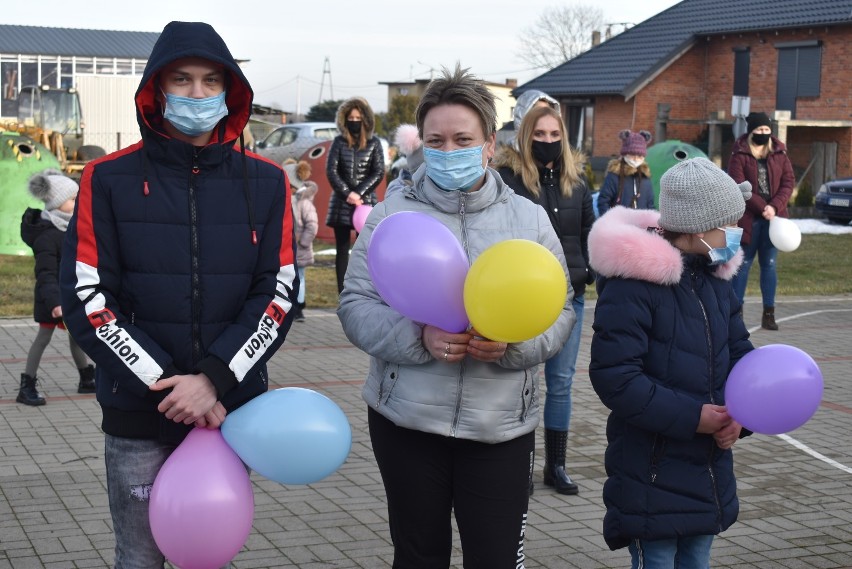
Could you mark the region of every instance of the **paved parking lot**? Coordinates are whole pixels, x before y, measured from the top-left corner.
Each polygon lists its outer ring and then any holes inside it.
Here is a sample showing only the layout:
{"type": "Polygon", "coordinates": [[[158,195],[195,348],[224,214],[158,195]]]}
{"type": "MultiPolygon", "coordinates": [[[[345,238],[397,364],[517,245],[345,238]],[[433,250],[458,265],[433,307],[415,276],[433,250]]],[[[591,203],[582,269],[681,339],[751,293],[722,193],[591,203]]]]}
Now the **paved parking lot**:
{"type": "MultiPolygon", "coordinates": [[[[852,568],[852,358],[849,347],[852,336],[852,297],[780,298],[777,306],[778,332],[759,331],[759,299],[748,299],[744,314],[755,345],[788,343],[806,351],[819,363],[826,383],[823,401],[815,416],[804,426],[785,436],[756,435],[735,445],[741,507],[740,520],[714,543],[713,566],[747,568],[852,568]]],[[[36,326],[28,319],[4,319],[0,321],[0,569],[112,567],[113,545],[104,479],[103,450],[99,408],[93,395],[76,395],[76,374],[63,337],[57,334],[41,362],[42,389],[49,403],[35,409],[14,403],[19,379],[36,326]]],[[[307,322],[295,324],[283,349],[272,360],[269,373],[275,385],[312,388],[333,398],[347,414],[354,430],[351,456],[338,472],[319,483],[306,486],[284,486],[253,475],[256,506],[253,532],[232,565],[237,568],[389,568],[391,555],[383,490],[367,437],[365,404],[360,400],[360,388],[368,358],[348,343],[332,310],[307,310],[307,322]]],[[[587,370],[594,303],[587,303],[586,325],[574,388],[574,406],[569,447],[569,471],[580,486],[579,496],[560,496],[542,485],[543,436],[537,436],[536,492],[531,500],[526,546],[528,568],[601,568],[629,566],[627,551],[610,552],[601,539],[604,432],[606,413],[589,384],[587,370]]],[[[454,566],[461,566],[457,543],[454,566]]]]}

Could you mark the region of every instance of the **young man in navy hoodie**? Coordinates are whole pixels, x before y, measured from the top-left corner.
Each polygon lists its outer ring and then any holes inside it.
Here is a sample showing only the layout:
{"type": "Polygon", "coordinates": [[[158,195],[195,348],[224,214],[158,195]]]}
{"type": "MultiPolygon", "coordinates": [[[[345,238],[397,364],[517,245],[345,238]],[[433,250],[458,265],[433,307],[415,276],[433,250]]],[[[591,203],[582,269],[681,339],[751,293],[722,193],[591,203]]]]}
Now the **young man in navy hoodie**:
{"type": "Polygon", "coordinates": [[[253,91],[221,37],[208,24],[173,22],[165,27],[152,51],[135,98],[142,141],[93,162],[84,169],[75,215],[69,224],[60,273],[63,311],[70,333],[97,364],[96,391],[102,409],[108,491],[116,541],[116,567],[161,567],[164,559],[152,537],[148,519],[148,495],[161,466],[193,426],[218,428],[228,413],[268,389],[266,363],[284,341],[298,290],[289,185],[280,167],[244,150],[241,135],[250,115],[253,91]]]}

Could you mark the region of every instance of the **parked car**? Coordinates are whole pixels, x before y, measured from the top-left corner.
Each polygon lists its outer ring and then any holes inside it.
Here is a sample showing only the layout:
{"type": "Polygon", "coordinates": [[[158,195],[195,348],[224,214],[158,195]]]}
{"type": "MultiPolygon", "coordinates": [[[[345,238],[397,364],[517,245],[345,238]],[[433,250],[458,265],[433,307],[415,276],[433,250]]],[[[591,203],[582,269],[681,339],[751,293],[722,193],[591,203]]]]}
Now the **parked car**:
{"type": "Polygon", "coordinates": [[[824,183],[820,188],[815,198],[815,207],[818,212],[827,217],[829,221],[835,223],[848,224],[852,218],[852,178],[845,178],[824,183]]]}
{"type": "Polygon", "coordinates": [[[305,122],[282,125],[271,132],[262,140],[256,143],[256,152],[261,155],[280,164],[289,158],[298,160],[306,150],[322,141],[334,139],[340,132],[334,122],[305,122]]]}

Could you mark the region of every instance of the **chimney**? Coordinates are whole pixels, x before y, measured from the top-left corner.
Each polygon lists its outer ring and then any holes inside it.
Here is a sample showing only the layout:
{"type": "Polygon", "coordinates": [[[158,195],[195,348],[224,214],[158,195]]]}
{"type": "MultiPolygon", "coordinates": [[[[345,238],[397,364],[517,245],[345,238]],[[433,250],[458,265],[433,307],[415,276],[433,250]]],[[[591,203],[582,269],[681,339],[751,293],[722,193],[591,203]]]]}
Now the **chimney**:
{"type": "Polygon", "coordinates": [[[592,32],[592,47],[599,45],[601,42],[601,35],[600,31],[596,30],[592,32]]]}
{"type": "Polygon", "coordinates": [[[512,88],[516,88],[518,85],[518,80],[515,78],[507,78],[505,82],[506,86],[512,88]]]}

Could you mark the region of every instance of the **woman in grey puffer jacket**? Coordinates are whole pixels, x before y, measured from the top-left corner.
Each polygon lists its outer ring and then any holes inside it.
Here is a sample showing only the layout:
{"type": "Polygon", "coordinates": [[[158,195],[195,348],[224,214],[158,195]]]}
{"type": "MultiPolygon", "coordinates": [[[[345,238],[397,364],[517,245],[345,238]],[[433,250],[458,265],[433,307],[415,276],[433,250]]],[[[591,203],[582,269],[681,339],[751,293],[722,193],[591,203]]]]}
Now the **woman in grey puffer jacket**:
{"type": "Polygon", "coordinates": [[[539,421],[537,365],[559,352],[574,325],[571,288],[555,324],[532,340],[511,344],[480,338],[474,329],[455,334],[410,320],[383,302],[367,268],[367,253],[373,230],[382,219],[400,211],[414,211],[434,217],[446,226],[462,244],[471,263],[490,246],[509,239],[527,239],[547,247],[559,261],[568,279],[562,248],[544,209],[514,193],[486,163],[494,155],[496,116],[493,96],[482,83],[458,68],[431,82],[417,109],[417,124],[424,142],[425,165],[414,174],[412,184],[374,207],[355,245],[338,312],[348,339],[371,356],[363,397],[368,404],[371,441],[387,493],[390,526],[395,550],[394,567],[449,567],[451,552],[451,515],[454,511],[464,547],[465,565],[497,569],[523,567],[523,540],[535,429],[539,421]]]}
{"type": "Polygon", "coordinates": [[[377,201],[375,191],[385,175],[383,152],[380,140],[373,133],[375,123],[374,114],[366,100],[356,97],[343,102],[337,111],[337,124],[342,133],[335,138],[329,150],[326,166],[326,173],[332,190],[325,224],[334,229],[336,248],[336,267],[338,292],[342,292],[344,276],[348,265],[351,232],[353,228],[352,215],[356,207],[363,204],[375,205],[377,201]]]}

